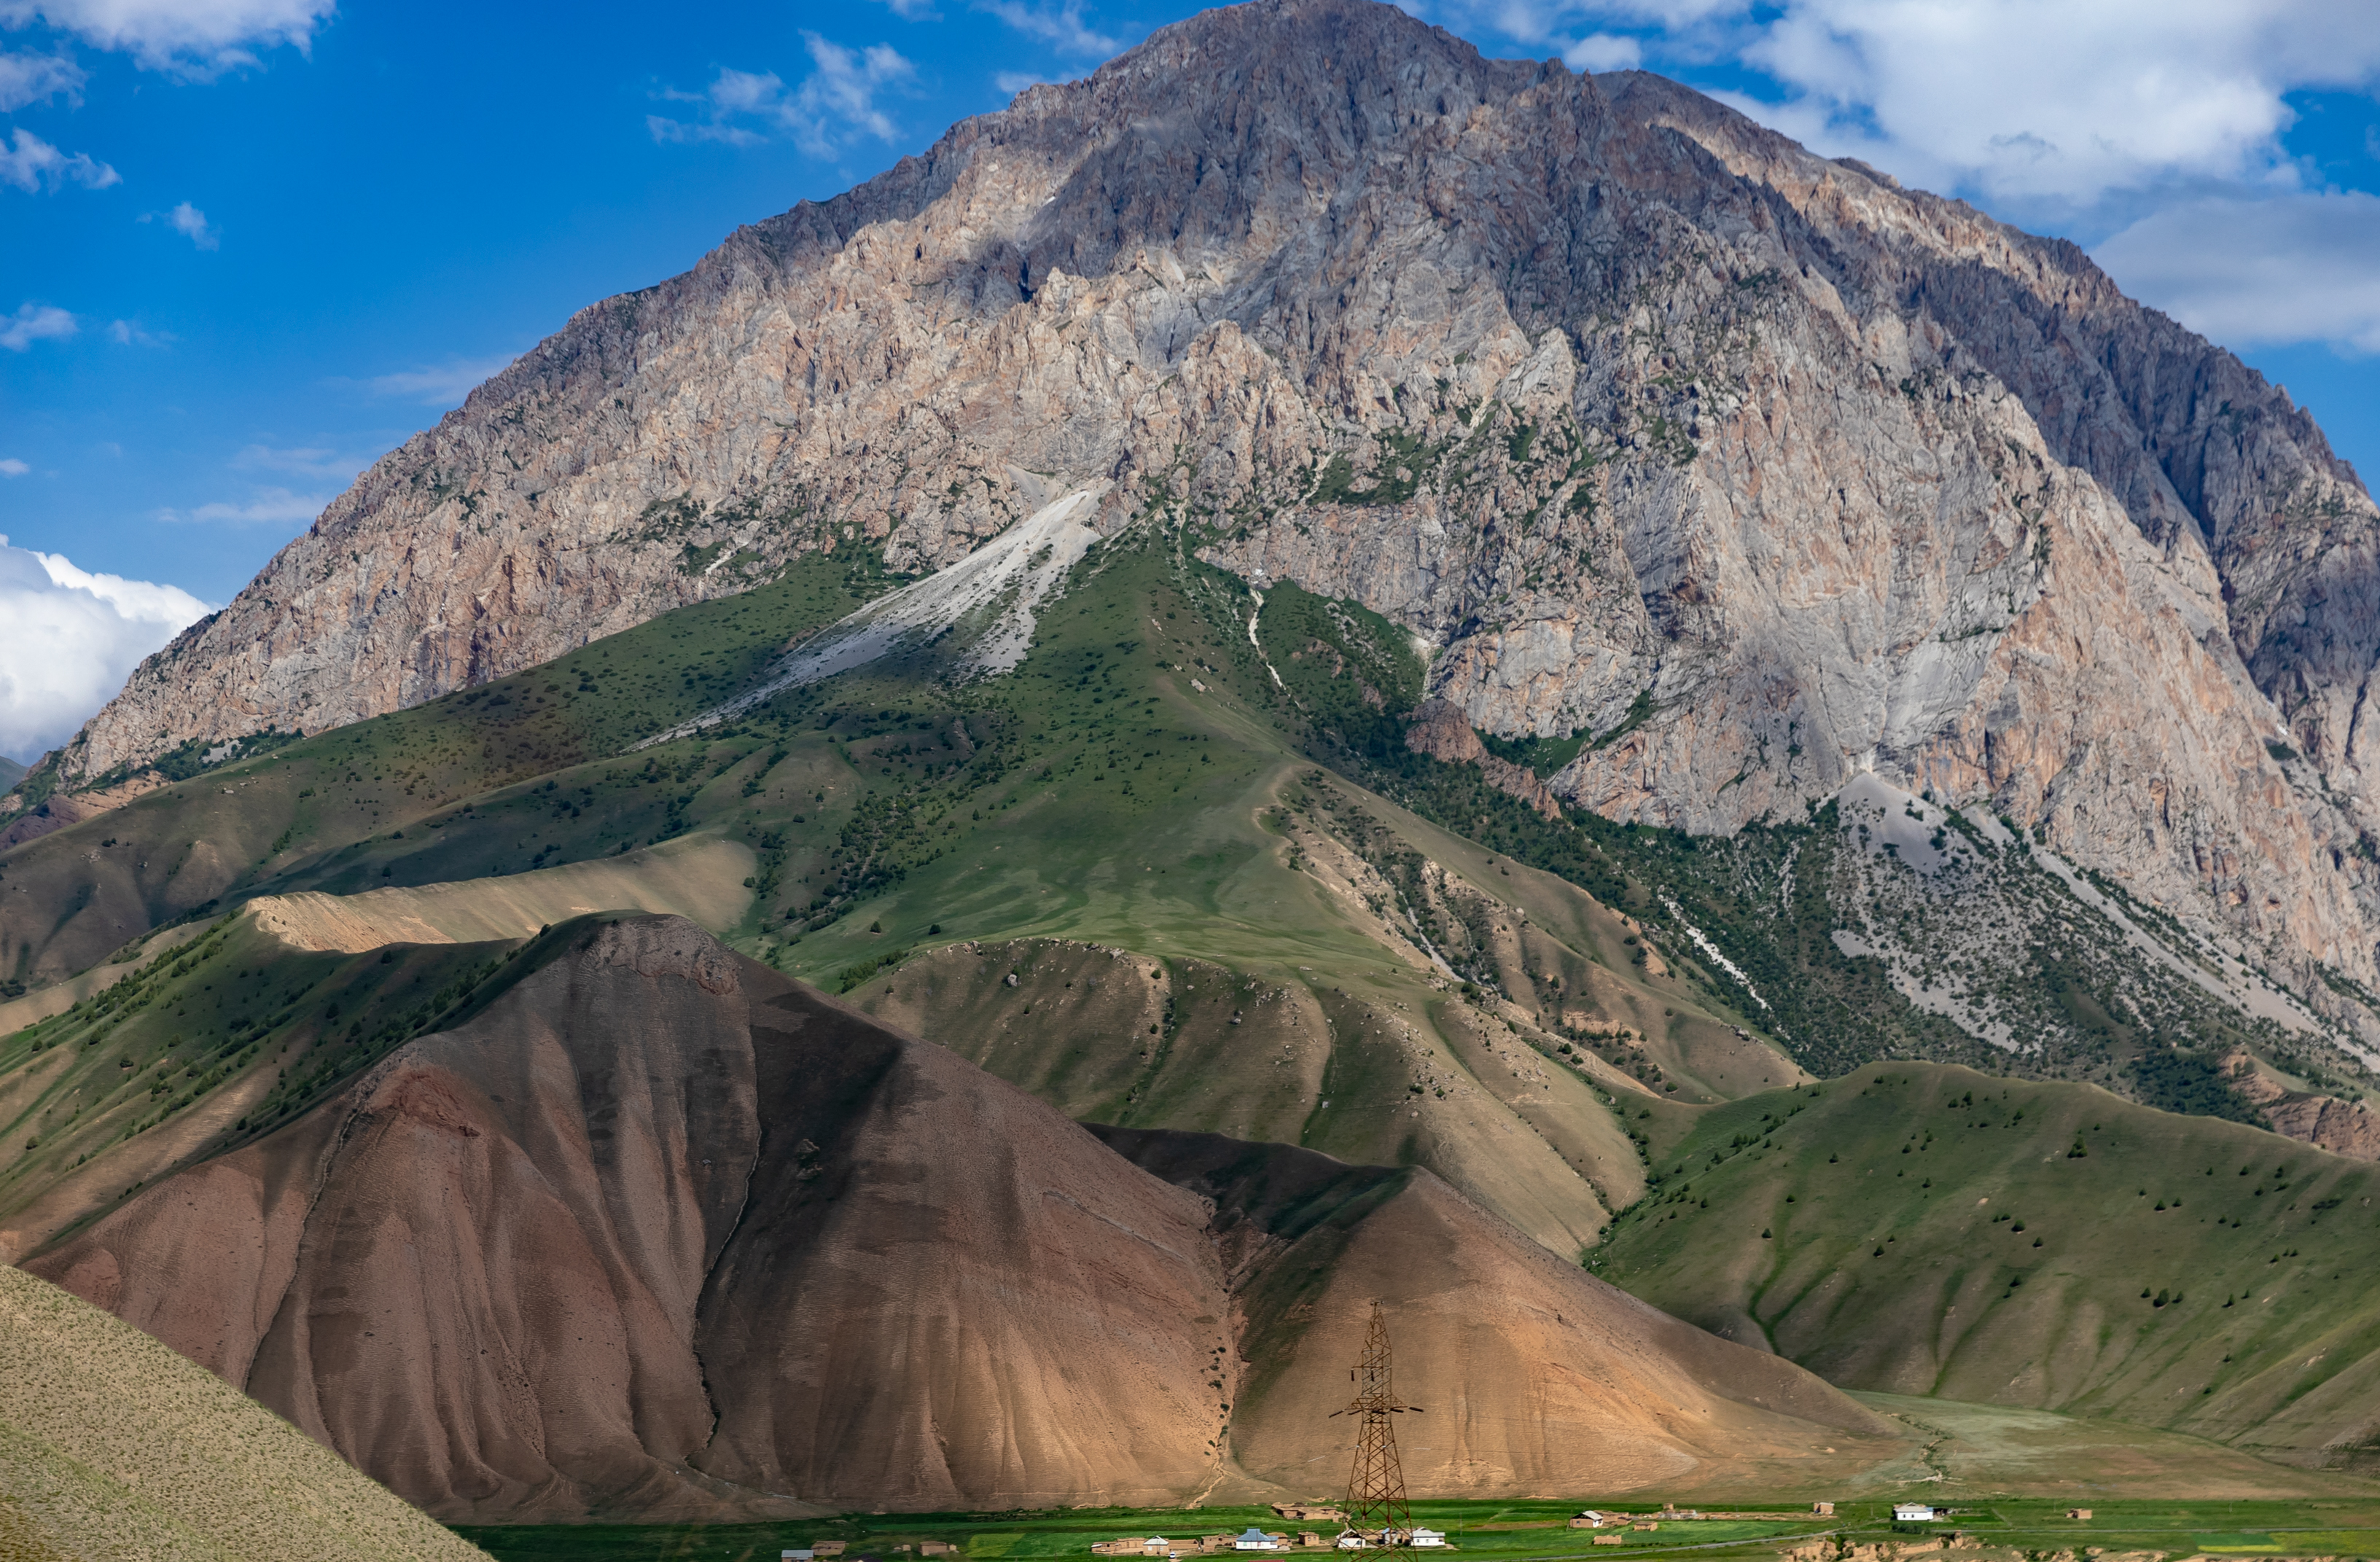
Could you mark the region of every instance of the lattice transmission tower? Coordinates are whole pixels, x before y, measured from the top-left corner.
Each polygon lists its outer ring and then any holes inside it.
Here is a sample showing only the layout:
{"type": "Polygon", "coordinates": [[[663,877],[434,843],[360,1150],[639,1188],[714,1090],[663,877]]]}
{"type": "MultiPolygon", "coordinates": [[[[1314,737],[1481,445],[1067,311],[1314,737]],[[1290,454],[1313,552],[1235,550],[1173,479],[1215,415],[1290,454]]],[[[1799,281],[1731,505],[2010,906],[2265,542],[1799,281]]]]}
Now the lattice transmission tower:
{"type": "Polygon", "coordinates": [[[1422,1409],[1398,1400],[1393,1388],[1391,1350],[1380,1303],[1374,1302],[1361,1362],[1350,1372],[1357,1391],[1348,1407],[1332,1414],[1359,1417],[1359,1435],[1345,1504],[1347,1529],[1376,1537],[1381,1544],[1402,1545],[1410,1538],[1413,1525],[1390,1416],[1422,1409]]]}

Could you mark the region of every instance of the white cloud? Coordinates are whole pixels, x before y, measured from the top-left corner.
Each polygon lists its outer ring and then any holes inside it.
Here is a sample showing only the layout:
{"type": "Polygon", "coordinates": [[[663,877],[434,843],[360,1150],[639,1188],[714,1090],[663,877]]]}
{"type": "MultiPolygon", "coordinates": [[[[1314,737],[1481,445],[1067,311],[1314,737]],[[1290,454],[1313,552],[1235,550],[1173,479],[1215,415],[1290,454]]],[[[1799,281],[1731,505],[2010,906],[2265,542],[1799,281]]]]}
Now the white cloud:
{"type": "Polygon", "coordinates": [[[18,127],[13,132],[13,145],[0,140],[0,182],[30,193],[43,188],[55,191],[73,182],[96,190],[120,182],[120,176],[111,166],[82,153],[66,154],[41,138],[18,127]]]}
{"type": "Polygon", "coordinates": [[[1029,4],[1025,0],[973,0],[974,8],[1001,19],[1016,30],[1068,52],[1088,54],[1110,54],[1121,47],[1120,40],[1095,30],[1084,21],[1079,0],[1029,4]]]}
{"type": "Polygon", "coordinates": [[[237,469],[285,472],[320,480],[351,480],[368,466],[370,460],[322,447],[297,447],[278,448],[254,442],[242,448],[230,464],[237,469]]]}
{"type": "Polygon", "coordinates": [[[127,321],[119,319],[111,322],[107,329],[109,339],[119,345],[152,346],[159,346],[178,340],[172,333],[151,333],[127,321]]]}
{"type": "Polygon", "coordinates": [[[66,740],[118,689],[138,662],[210,611],[206,604],[177,587],[79,570],[63,556],[14,548],[0,535],[0,618],[10,629],[0,640],[0,754],[29,762],[66,740]]]}
{"type": "Polygon", "coordinates": [[[1650,55],[1675,67],[1725,61],[1751,66],[1776,85],[1730,101],[1828,155],[1858,155],[1916,185],[2061,210],[2089,205],[2113,191],[2146,191],[2191,181],[2289,179],[2277,139],[2294,116],[2285,95],[2301,90],[2368,90],[2380,76],[2380,6],[2328,0],[1445,0],[1446,19],[1495,30],[1525,42],[1578,39],[1568,47],[1617,59],[1617,45],[1590,42],[1633,33],[1650,55]]]}
{"type": "Polygon", "coordinates": [[[1018,71],[999,71],[993,79],[996,87],[1001,92],[1014,96],[1035,86],[1048,83],[1053,79],[1038,73],[1018,71]]]}
{"type": "Polygon", "coordinates": [[[2380,198],[2365,192],[2284,195],[2259,200],[2207,198],[2185,202],[2144,217],[2096,247],[2093,257],[2131,294],[2229,347],[2319,341],[2380,354],[2380,198]]]}
{"type": "Polygon", "coordinates": [[[908,20],[922,20],[938,19],[938,13],[933,10],[929,0],[882,0],[888,8],[895,15],[908,20]]]}
{"type": "Polygon", "coordinates": [[[75,334],[78,329],[76,318],[64,309],[28,302],[20,305],[13,316],[0,315],[0,348],[17,352],[26,351],[33,341],[43,339],[62,339],[75,334]]]}
{"type": "Polygon", "coordinates": [[[12,478],[28,475],[31,469],[28,464],[20,459],[12,458],[0,458],[0,477],[12,478]]]}
{"type": "Polygon", "coordinates": [[[697,93],[667,89],[656,94],[665,101],[700,104],[700,119],[681,120],[657,115],[647,116],[649,132],[661,142],[712,141],[751,146],[782,135],[813,156],[832,157],[849,142],[865,137],[888,141],[898,137],[898,127],[875,101],[881,91],[908,86],[917,79],[913,65],[887,43],[852,50],[805,30],[801,35],[812,61],[813,70],[789,91],[780,76],[721,67],[710,87],[697,93]]]}
{"type": "Polygon", "coordinates": [[[175,207],[165,219],[176,231],[188,236],[197,248],[202,250],[214,250],[220,248],[220,233],[211,227],[204,213],[188,201],[182,201],[175,207]]]}
{"type": "Polygon", "coordinates": [[[286,44],[307,53],[316,30],[333,16],[336,0],[0,0],[0,25],[19,29],[38,21],[102,49],[130,54],[140,66],[200,80],[259,62],[255,51],[286,44]]]}
{"type": "Polygon", "coordinates": [[[280,486],[257,489],[250,499],[244,503],[211,502],[187,511],[163,507],[155,513],[157,520],[176,524],[222,524],[237,527],[311,522],[335,495],[326,493],[300,494],[280,486]]]}
{"type": "Polygon", "coordinates": [[[79,105],[86,74],[63,54],[25,54],[0,52],[0,112],[7,112],[61,95],[71,104],[79,105]]]}
{"type": "Polygon", "coordinates": [[[366,381],[367,388],[375,394],[398,397],[432,406],[450,407],[459,405],[472,390],[516,360],[512,354],[475,358],[451,358],[443,363],[380,375],[366,381]]]}
{"type": "Polygon", "coordinates": [[[1623,34],[1592,33],[1570,44],[1563,50],[1562,58],[1572,68],[1587,72],[1601,72],[1634,68],[1643,62],[1642,43],[1636,39],[1623,34]]]}

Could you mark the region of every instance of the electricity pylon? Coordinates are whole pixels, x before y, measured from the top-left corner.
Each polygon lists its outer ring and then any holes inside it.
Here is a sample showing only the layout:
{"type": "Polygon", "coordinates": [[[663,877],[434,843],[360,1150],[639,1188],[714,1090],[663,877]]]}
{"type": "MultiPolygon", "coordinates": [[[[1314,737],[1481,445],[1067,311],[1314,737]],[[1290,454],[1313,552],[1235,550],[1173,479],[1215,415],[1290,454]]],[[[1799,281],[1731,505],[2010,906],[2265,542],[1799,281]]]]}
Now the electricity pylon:
{"type": "Polygon", "coordinates": [[[1401,1545],[1410,1539],[1412,1521],[1390,1416],[1422,1409],[1401,1402],[1393,1392],[1390,1346],[1380,1304],[1374,1302],[1361,1363],[1350,1372],[1357,1391],[1348,1407],[1332,1414],[1360,1416],[1359,1436],[1344,1507],[1348,1530],[1376,1535],[1381,1544],[1401,1545]]]}

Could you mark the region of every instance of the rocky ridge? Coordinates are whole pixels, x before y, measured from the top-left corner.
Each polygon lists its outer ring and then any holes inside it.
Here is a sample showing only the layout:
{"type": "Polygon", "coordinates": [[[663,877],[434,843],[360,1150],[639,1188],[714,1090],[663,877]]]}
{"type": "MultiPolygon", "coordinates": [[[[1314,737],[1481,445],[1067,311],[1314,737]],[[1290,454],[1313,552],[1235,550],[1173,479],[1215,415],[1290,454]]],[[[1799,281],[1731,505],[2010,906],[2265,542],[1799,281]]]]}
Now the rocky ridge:
{"type": "Polygon", "coordinates": [[[2360,709],[2374,660],[2374,504],[2307,416],[2239,361],[2125,297],[2077,250],[1803,150],[1668,81],[1499,60],[1369,0],[1259,0],[1168,28],[1081,82],[1036,88],[847,195],[741,230],[684,277],[593,306],[358,481],[229,607],[150,661],[60,758],[68,781],[130,769],[188,739],[346,722],[530,664],[684,601],[736,590],[805,549],[870,547],[898,570],[943,565],[1062,494],[1102,485],[1101,529],[1147,519],[1200,528],[1211,559],[1365,602],[1432,642],[1431,690],[1490,733],[1594,733],[1552,790],[1609,816],[1710,832],[1798,814],[1862,771],[1991,811],[2185,917],[2220,926],[2293,971],[2321,965],[2373,985],[2375,868],[2360,709]]]}

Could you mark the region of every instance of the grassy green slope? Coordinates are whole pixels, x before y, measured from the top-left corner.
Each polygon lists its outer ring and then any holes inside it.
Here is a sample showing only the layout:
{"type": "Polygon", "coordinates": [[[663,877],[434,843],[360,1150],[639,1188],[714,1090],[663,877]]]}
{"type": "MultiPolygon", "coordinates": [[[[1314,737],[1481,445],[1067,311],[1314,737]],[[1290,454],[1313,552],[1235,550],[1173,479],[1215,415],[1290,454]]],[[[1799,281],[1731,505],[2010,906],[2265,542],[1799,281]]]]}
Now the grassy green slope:
{"type": "Polygon", "coordinates": [[[1593,1267],[1653,1303],[1734,1338],[1761,1342],[1845,1386],[2058,1410],[2182,1430],[2296,1460],[2360,1465],[2368,1459],[2380,1413],[2380,1314],[2365,1281],[2380,1264],[2380,1168],[2328,1155],[2241,1124],[2155,1111],[2088,1086],[2016,1082],[1948,1065],[1874,1065],[1822,1085],[1665,1115],[1652,1139],[1659,1179],[1650,1196],[1623,1216],[1593,1267]]]}
{"type": "Polygon", "coordinates": [[[296,950],[241,917],[227,916],[197,938],[59,1014],[0,1038],[0,1260],[10,1260],[108,1207],[147,1181],[285,1121],[382,1056],[511,976],[507,944],[400,945],[363,955],[296,950]]]}
{"type": "Polygon", "coordinates": [[[742,596],[681,610],[523,673],[198,772],[196,755],[168,756],[161,773],[184,777],[103,815],[0,854],[0,977],[36,986],[89,967],[144,929],[261,893],[307,889],[340,892],[480,877],[609,854],[688,831],[706,811],[694,795],[716,778],[708,744],[673,746],[666,761],[622,760],[582,781],[603,788],[600,822],[579,824],[593,795],[543,786],[553,774],[620,755],[638,739],[702,710],[751,682],[788,640],[841,616],[888,584],[869,559],[810,556],[772,584],[742,596]]]}

